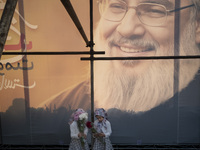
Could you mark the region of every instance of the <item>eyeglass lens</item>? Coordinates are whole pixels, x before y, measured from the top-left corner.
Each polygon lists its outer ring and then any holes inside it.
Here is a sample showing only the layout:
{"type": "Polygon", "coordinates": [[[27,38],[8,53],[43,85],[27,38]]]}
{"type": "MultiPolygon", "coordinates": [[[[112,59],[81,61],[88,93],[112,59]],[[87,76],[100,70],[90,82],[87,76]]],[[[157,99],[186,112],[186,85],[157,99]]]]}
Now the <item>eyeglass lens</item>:
{"type": "Polygon", "coordinates": [[[165,7],[161,5],[157,4],[143,3],[140,4],[136,7],[128,7],[126,3],[122,1],[118,0],[103,0],[100,6],[102,16],[107,20],[116,22],[120,21],[124,18],[126,14],[129,9],[135,9],[138,17],[140,21],[144,24],[152,26],[158,26],[164,23],[166,19],[167,15],[167,12],[165,7]]]}

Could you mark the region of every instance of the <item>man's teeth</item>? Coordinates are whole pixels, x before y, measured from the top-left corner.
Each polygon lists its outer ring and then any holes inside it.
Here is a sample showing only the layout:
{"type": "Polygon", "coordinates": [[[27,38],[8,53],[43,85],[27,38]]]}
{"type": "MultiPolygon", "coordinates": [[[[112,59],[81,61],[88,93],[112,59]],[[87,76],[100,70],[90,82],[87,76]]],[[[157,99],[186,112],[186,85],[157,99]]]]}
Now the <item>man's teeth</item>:
{"type": "Polygon", "coordinates": [[[120,47],[120,48],[123,52],[132,53],[137,53],[142,52],[147,50],[141,49],[136,49],[125,47],[120,47]]]}

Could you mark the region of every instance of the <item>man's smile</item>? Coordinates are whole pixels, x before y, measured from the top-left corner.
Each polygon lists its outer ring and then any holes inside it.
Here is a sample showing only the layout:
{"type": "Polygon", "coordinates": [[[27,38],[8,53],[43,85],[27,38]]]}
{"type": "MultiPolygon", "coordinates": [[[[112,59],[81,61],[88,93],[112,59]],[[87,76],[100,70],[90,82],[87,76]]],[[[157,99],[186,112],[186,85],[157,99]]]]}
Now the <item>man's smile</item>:
{"type": "Polygon", "coordinates": [[[151,47],[134,47],[122,46],[118,46],[120,50],[126,53],[139,53],[152,51],[155,50],[151,47]]]}
{"type": "Polygon", "coordinates": [[[134,56],[132,55],[137,56],[135,55],[140,56],[146,56],[155,55],[155,53],[156,49],[154,45],[148,44],[141,44],[137,43],[139,44],[122,43],[117,44],[115,43],[110,44],[112,45],[111,48],[112,46],[111,50],[112,49],[111,51],[116,51],[113,53],[115,53],[119,56],[134,56]]]}

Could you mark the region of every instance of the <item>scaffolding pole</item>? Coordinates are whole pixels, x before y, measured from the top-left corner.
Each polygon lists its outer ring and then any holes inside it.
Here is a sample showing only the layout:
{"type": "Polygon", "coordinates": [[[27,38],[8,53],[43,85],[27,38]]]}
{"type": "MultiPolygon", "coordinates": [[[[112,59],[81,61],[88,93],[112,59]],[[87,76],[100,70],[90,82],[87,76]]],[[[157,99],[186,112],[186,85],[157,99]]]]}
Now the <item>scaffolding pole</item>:
{"type": "Polygon", "coordinates": [[[0,61],[1,59],[2,54],[4,47],[4,46],[6,42],[7,37],[10,27],[14,12],[15,12],[15,10],[18,0],[7,0],[7,3],[6,1],[5,7],[2,14],[0,22],[0,61]]]}

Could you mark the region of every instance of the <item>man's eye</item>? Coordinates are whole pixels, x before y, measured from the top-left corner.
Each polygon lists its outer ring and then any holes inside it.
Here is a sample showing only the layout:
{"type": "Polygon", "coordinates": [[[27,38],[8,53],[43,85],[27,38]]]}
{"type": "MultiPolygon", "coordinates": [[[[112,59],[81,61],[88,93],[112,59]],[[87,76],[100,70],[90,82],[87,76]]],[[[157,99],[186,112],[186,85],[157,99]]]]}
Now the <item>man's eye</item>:
{"type": "Polygon", "coordinates": [[[121,4],[115,3],[109,5],[109,10],[110,8],[112,12],[117,13],[123,12],[126,11],[126,6],[125,6],[121,4]]]}
{"type": "Polygon", "coordinates": [[[155,9],[150,9],[149,12],[154,13],[162,14],[165,13],[163,10],[155,9]]]}
{"type": "Polygon", "coordinates": [[[163,9],[148,9],[144,11],[146,15],[148,15],[152,17],[156,17],[154,18],[159,17],[163,17],[167,14],[166,13],[163,9]]]}

